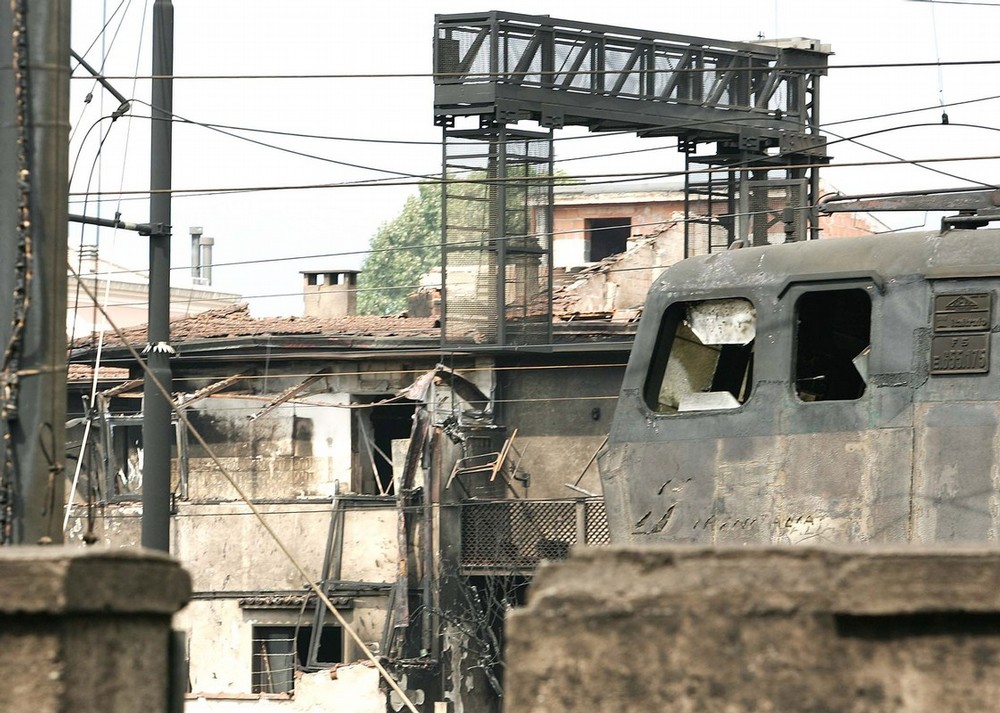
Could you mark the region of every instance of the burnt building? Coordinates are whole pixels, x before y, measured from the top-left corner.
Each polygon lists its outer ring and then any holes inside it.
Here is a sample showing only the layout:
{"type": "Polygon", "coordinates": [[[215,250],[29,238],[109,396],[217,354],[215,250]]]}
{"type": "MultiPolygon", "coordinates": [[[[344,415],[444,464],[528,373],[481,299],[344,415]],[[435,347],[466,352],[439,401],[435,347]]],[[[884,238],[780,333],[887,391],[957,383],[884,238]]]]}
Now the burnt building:
{"type": "MultiPolygon", "coordinates": [[[[634,311],[588,315],[570,310],[554,324],[555,346],[545,351],[442,349],[437,318],[359,316],[352,314],[255,319],[240,305],[177,320],[171,324],[175,400],[178,410],[172,465],[171,551],[193,575],[194,598],[177,622],[187,633],[190,668],[189,710],[220,711],[255,700],[288,699],[289,711],[315,700],[351,700],[351,710],[384,710],[392,699],[374,667],[351,664],[373,652],[422,711],[449,700],[453,709],[496,710],[503,694],[503,612],[519,603],[537,562],[566,556],[570,546],[608,542],[594,459],[608,432],[634,328],[634,311]],[[306,583],[317,583],[335,605],[339,617],[318,606],[306,583]],[[252,510],[278,535],[308,578],[287,558],[252,510]]],[[[124,342],[141,348],[146,339],[144,326],[105,336],[98,372],[96,343],[77,341],[69,398],[72,451],[78,463],[66,538],[109,548],[139,544],[143,459],[141,424],[143,375],[124,342]]]]}

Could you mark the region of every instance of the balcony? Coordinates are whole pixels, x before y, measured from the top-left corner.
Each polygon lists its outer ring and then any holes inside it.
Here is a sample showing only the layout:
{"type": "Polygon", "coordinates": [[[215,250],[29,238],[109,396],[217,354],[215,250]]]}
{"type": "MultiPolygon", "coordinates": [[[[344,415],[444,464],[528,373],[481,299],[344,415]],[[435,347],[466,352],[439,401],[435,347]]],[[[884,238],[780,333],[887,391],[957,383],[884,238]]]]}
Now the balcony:
{"type": "Polygon", "coordinates": [[[570,547],[576,545],[596,546],[609,545],[610,538],[603,501],[599,498],[567,500],[521,500],[465,501],[461,507],[461,568],[464,575],[489,574],[530,574],[541,560],[566,559],[570,547]]]}

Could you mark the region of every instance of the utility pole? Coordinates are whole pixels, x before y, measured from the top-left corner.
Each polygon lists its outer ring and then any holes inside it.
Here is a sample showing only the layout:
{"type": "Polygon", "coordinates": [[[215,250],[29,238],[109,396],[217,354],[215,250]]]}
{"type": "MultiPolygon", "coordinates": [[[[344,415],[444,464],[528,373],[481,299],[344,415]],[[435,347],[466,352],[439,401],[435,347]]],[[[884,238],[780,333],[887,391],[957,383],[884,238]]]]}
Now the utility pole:
{"type": "Polygon", "coordinates": [[[149,238],[149,292],[147,362],[148,371],[144,382],[143,419],[143,509],[141,544],[146,547],[169,552],[171,512],[170,464],[173,435],[171,403],[160,387],[169,394],[172,390],[171,357],[173,350],[169,344],[171,207],[173,31],[173,6],[171,0],[155,0],[153,8],[152,79],[150,198],[150,224],[157,228],[149,238]]]}
{"type": "Polygon", "coordinates": [[[70,0],[30,0],[18,0],[0,3],[0,438],[0,544],[61,543],[64,482],[66,389],[67,239],[70,19],[70,0]]]}

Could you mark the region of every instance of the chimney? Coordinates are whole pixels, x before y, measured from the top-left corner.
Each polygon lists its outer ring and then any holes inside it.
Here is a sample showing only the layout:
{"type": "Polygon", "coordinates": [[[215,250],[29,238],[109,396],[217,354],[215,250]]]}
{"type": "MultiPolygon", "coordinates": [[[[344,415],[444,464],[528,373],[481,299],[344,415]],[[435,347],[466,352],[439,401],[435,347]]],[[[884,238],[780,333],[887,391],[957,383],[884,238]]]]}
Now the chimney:
{"type": "Polygon", "coordinates": [[[192,284],[197,285],[212,285],[212,253],[215,240],[211,237],[204,237],[202,227],[189,227],[191,242],[191,266],[192,284]]]}
{"type": "Polygon", "coordinates": [[[201,237],[199,241],[201,259],[200,260],[200,276],[201,284],[208,285],[212,285],[212,253],[215,240],[211,237],[201,237]]]}
{"type": "Polygon", "coordinates": [[[201,264],[201,254],[200,241],[203,234],[203,227],[190,227],[189,230],[191,241],[191,271],[192,281],[194,285],[202,284],[201,264]]]}
{"type": "Polygon", "coordinates": [[[333,318],[356,314],[357,278],[359,270],[338,270],[336,271],[302,271],[303,283],[304,315],[323,318],[333,318]]]}

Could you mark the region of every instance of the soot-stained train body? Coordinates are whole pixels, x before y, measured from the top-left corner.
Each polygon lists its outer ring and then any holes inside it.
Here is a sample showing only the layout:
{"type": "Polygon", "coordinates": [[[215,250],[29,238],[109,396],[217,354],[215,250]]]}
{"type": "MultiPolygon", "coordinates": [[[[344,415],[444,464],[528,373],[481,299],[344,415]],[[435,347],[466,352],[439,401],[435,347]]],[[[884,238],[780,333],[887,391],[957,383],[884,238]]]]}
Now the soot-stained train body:
{"type": "Polygon", "coordinates": [[[814,241],[734,250],[688,259],[667,269],[650,291],[626,372],[601,474],[612,537],[615,542],[746,543],[923,543],[997,540],[1000,523],[1000,359],[995,348],[997,298],[1000,291],[1000,229],[954,229],[942,231],[814,241]]]}

